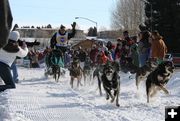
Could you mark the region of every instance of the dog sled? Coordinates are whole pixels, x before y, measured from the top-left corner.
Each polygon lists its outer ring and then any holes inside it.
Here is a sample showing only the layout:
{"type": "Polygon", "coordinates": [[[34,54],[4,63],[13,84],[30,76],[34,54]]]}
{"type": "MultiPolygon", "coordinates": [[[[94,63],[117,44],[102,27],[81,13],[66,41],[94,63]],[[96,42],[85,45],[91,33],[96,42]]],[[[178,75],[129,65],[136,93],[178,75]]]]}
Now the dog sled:
{"type": "Polygon", "coordinates": [[[62,72],[63,70],[62,68],[64,67],[63,52],[62,54],[61,50],[52,50],[52,51],[46,54],[45,59],[45,63],[46,67],[45,71],[45,75],[47,78],[49,74],[50,76],[52,75],[56,82],[57,81],[58,81],[61,74],[61,70],[62,72]]]}

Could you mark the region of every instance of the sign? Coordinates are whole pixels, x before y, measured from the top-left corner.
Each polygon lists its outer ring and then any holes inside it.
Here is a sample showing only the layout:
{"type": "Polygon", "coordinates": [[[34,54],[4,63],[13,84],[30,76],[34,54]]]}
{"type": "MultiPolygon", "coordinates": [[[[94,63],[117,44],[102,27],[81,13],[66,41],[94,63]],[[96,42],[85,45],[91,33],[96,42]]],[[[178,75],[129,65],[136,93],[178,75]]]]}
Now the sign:
{"type": "Polygon", "coordinates": [[[169,107],[165,107],[165,121],[178,121],[179,118],[180,120],[180,106],[167,106],[169,107]]]}

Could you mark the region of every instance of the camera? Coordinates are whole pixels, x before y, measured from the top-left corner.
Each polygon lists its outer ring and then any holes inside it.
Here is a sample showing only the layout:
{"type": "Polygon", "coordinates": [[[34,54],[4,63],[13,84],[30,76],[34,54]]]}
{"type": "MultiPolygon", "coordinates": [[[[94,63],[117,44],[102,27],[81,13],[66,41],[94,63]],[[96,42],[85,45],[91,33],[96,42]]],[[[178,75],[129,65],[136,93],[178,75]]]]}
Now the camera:
{"type": "MultiPolygon", "coordinates": [[[[35,44],[36,46],[40,45],[40,43],[39,41],[38,43],[36,39],[34,42],[25,42],[28,48],[29,47],[33,47],[35,44]]],[[[25,41],[19,39],[18,42],[19,46],[23,46],[23,42],[25,41]]]]}

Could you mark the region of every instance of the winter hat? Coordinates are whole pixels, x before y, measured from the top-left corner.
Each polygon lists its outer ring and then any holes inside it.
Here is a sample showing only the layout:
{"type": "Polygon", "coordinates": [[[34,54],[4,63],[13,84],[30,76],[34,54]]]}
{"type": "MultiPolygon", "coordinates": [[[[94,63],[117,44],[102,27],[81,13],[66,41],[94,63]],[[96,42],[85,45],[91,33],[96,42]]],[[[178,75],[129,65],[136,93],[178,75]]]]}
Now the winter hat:
{"type": "Polygon", "coordinates": [[[116,47],[113,43],[112,45],[112,49],[115,49],[116,47]]]}
{"type": "Polygon", "coordinates": [[[11,31],[9,35],[9,39],[14,41],[18,41],[18,40],[20,36],[19,32],[17,31],[11,31]]]}
{"type": "Polygon", "coordinates": [[[61,24],[60,29],[65,29],[65,27],[66,26],[62,25],[61,24]]]}

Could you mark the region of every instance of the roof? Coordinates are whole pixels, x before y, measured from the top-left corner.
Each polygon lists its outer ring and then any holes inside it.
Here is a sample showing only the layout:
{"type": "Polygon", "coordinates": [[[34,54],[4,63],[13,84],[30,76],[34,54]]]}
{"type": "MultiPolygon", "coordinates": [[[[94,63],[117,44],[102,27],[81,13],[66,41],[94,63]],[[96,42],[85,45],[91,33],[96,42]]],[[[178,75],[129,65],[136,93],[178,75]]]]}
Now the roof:
{"type": "Polygon", "coordinates": [[[73,49],[78,49],[79,45],[80,47],[81,45],[82,49],[91,49],[94,44],[97,45],[98,45],[96,42],[96,40],[92,40],[86,39],[87,40],[83,40],[79,42],[75,45],[72,46],[73,49]]]}

